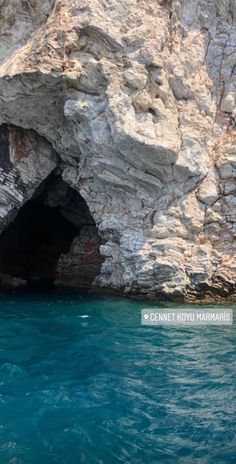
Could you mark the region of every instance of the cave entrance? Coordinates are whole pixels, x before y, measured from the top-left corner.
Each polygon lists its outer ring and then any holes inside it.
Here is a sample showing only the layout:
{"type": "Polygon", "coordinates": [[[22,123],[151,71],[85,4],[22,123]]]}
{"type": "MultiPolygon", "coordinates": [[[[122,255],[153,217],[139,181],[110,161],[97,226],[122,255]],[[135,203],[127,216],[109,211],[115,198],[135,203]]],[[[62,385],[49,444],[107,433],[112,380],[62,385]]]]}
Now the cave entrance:
{"type": "Polygon", "coordinates": [[[2,285],[55,286],[68,286],[87,289],[91,287],[94,280],[99,273],[102,262],[100,251],[100,240],[95,223],[84,200],[79,193],[66,184],[59,175],[51,174],[47,180],[41,185],[30,200],[25,203],[13,221],[0,235],[0,277],[2,285]]]}

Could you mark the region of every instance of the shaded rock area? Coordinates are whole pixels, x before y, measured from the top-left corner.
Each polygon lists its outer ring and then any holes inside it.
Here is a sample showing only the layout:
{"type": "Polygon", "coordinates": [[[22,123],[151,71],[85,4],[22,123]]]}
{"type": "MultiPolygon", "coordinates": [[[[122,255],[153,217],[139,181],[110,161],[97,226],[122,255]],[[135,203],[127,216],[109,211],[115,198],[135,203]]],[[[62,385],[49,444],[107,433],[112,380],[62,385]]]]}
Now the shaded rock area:
{"type": "Polygon", "coordinates": [[[71,233],[68,243],[55,253],[53,278],[55,283],[79,286],[83,278],[80,255],[84,253],[91,262],[91,285],[127,294],[184,301],[234,301],[236,297],[236,61],[236,0],[19,0],[1,1],[0,52],[0,232],[10,226],[28,201],[36,201],[38,189],[55,169],[64,183],[62,192],[68,185],[83,198],[94,223],[80,223],[80,207],[73,209],[70,201],[59,205],[61,189],[53,188],[43,203],[43,208],[57,208],[61,216],[80,229],[79,238],[71,233]]]}
{"type": "Polygon", "coordinates": [[[24,204],[14,219],[0,235],[0,282],[2,286],[12,287],[29,286],[50,286],[54,285],[71,286],[87,289],[91,287],[94,280],[99,273],[102,261],[99,251],[100,242],[95,224],[82,197],[70,187],[63,182],[59,176],[52,173],[36,191],[32,198],[24,204]]]}

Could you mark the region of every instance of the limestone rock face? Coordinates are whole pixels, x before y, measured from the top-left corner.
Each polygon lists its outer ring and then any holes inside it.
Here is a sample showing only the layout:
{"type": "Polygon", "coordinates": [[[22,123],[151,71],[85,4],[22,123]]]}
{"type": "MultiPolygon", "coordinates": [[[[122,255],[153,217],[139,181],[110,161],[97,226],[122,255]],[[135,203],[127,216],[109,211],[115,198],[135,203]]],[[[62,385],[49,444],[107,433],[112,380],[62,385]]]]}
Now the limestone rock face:
{"type": "Polygon", "coordinates": [[[58,158],[56,153],[48,142],[33,131],[25,130],[4,124],[0,126],[0,231],[14,218],[20,208],[27,200],[31,198],[35,191],[40,185],[56,167],[58,158]]]}
{"type": "MultiPolygon", "coordinates": [[[[39,185],[57,166],[63,179],[85,199],[102,240],[100,250],[104,261],[93,285],[133,294],[184,300],[235,299],[236,263],[236,129],[236,0],[0,0],[1,14],[0,25],[0,228],[4,228],[39,185]]],[[[81,247],[73,240],[69,265],[65,255],[59,259],[58,270],[70,266],[76,269],[76,254],[72,251],[81,247]]]]}

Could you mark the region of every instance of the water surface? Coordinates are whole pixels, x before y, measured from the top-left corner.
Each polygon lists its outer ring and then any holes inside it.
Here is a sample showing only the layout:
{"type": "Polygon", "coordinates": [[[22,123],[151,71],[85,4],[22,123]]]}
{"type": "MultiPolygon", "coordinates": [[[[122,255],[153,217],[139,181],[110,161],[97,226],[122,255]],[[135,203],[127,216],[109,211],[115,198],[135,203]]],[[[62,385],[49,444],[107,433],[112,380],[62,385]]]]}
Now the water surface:
{"type": "Polygon", "coordinates": [[[140,301],[109,297],[81,296],[67,293],[35,294],[12,293],[7,295],[0,295],[0,464],[120,464],[236,464],[236,348],[235,325],[230,327],[141,327],[140,322],[140,310],[148,305],[140,301]]]}

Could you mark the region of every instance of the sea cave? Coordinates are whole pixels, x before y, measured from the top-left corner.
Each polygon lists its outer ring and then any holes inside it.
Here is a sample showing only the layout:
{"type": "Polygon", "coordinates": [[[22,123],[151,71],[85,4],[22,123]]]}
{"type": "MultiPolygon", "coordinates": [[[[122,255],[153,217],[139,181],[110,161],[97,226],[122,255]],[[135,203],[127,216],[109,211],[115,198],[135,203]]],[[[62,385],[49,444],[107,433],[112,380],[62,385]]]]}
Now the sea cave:
{"type": "Polygon", "coordinates": [[[100,270],[102,259],[99,251],[100,241],[96,226],[85,201],[80,194],[63,181],[59,173],[52,173],[38,188],[31,199],[27,201],[17,213],[12,222],[5,228],[0,236],[0,273],[3,286],[27,286],[32,287],[45,286],[49,287],[58,286],[62,287],[67,286],[86,289],[90,289],[100,270]]]}

